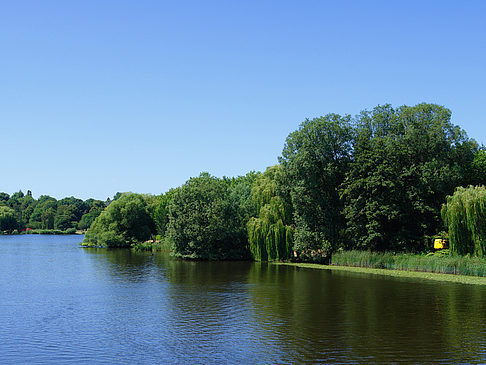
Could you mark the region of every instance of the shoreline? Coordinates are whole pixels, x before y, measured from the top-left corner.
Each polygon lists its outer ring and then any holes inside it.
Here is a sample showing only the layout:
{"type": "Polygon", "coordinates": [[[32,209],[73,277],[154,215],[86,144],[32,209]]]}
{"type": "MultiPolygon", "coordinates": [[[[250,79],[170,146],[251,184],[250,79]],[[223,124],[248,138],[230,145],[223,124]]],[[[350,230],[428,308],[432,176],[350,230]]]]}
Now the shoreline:
{"type": "Polygon", "coordinates": [[[342,271],[367,274],[381,276],[385,276],[405,278],[412,278],[430,280],[444,282],[448,282],[472,285],[486,285],[486,277],[471,276],[452,274],[435,273],[431,272],[411,271],[402,270],[382,269],[360,267],[327,265],[310,263],[297,263],[275,262],[274,265],[282,265],[293,266],[303,268],[337,271],[342,271]]]}

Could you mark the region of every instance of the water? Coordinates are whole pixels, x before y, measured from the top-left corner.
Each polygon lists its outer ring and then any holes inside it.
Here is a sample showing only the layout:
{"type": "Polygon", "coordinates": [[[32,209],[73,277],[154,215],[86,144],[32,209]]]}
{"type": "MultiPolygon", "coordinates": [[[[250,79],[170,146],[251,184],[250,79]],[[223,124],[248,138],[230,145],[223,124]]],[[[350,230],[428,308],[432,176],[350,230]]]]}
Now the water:
{"type": "Polygon", "coordinates": [[[183,262],[169,259],[167,255],[136,254],[127,250],[82,249],[77,246],[81,236],[0,236],[0,359],[1,364],[78,363],[212,363],[431,363],[486,363],[486,287],[382,277],[361,274],[242,262],[183,262]]]}

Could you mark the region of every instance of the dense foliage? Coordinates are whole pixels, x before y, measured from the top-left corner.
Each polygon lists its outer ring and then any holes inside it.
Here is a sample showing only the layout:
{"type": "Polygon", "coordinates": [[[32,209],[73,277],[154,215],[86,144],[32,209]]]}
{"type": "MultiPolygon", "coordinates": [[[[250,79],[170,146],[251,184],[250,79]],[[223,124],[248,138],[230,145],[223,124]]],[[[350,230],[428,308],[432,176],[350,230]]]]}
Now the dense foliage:
{"type": "Polygon", "coordinates": [[[0,206],[0,231],[12,231],[18,228],[18,223],[15,210],[6,206],[0,206]]]}
{"type": "Polygon", "coordinates": [[[486,252],[486,188],[482,186],[471,187],[465,188],[459,186],[452,196],[447,196],[447,203],[443,205],[442,211],[442,215],[445,224],[448,229],[450,242],[450,248],[452,252],[463,255],[468,254],[473,254],[479,256],[485,256],[486,252]]]}
{"type": "Polygon", "coordinates": [[[182,186],[175,190],[169,207],[168,218],[167,238],[173,246],[173,254],[179,257],[195,259],[241,259],[249,257],[246,232],[243,226],[247,218],[245,214],[246,204],[245,196],[249,197],[249,189],[243,189],[241,185],[246,181],[234,181],[227,179],[219,179],[203,172],[199,177],[191,178],[182,186]],[[241,197],[231,193],[236,190],[242,190],[241,197]]]}
{"type": "Polygon", "coordinates": [[[345,200],[344,212],[346,216],[348,237],[352,248],[369,249],[377,251],[393,250],[398,251],[423,251],[430,241],[426,238],[436,233],[441,229],[440,208],[447,195],[452,194],[456,187],[468,183],[467,174],[477,149],[477,144],[472,140],[468,139],[464,131],[450,122],[451,111],[443,107],[429,104],[421,104],[414,107],[402,107],[395,109],[388,105],[378,107],[370,112],[364,112],[359,116],[355,130],[354,155],[343,188],[342,196],[345,200]]]}
{"type": "Polygon", "coordinates": [[[126,193],[116,200],[112,201],[108,207],[96,218],[86,233],[84,242],[89,245],[108,247],[129,247],[134,244],[148,240],[155,231],[153,219],[150,213],[146,197],[140,194],[126,193]]]}
{"type": "Polygon", "coordinates": [[[277,165],[267,169],[264,174],[258,177],[253,185],[251,192],[251,198],[255,205],[258,211],[257,216],[250,219],[247,225],[250,251],[255,259],[260,261],[273,260],[283,260],[291,258],[293,247],[293,238],[295,230],[294,226],[290,224],[292,217],[291,205],[276,194],[277,175],[281,170],[281,166],[277,165]]]}
{"type": "Polygon", "coordinates": [[[21,191],[15,193],[11,196],[6,193],[0,193],[0,211],[3,212],[0,227],[0,231],[10,232],[32,230],[36,232],[39,230],[63,231],[77,229],[82,230],[86,230],[106,206],[107,203],[99,200],[89,199],[85,201],[72,197],[68,197],[58,200],[47,195],[42,195],[37,200],[33,198],[31,191],[25,194],[21,191]]]}
{"type": "Polygon", "coordinates": [[[290,134],[286,141],[280,161],[283,167],[283,177],[281,181],[282,188],[290,197],[294,212],[294,221],[296,226],[295,241],[295,250],[300,253],[301,258],[316,260],[321,260],[342,243],[343,238],[342,233],[345,227],[345,222],[342,213],[343,206],[339,194],[339,186],[343,183],[348,165],[351,160],[352,133],[349,116],[342,117],[335,114],[331,114],[324,117],[304,121],[298,130],[290,134]]]}

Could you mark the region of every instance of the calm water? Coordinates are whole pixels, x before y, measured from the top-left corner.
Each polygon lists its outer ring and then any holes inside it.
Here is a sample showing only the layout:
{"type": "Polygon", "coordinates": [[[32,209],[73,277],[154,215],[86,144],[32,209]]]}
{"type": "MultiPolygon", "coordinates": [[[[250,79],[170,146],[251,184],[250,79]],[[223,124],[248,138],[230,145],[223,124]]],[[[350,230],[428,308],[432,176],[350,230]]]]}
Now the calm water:
{"type": "Polygon", "coordinates": [[[213,263],[179,262],[162,255],[138,254],[125,250],[80,249],[77,245],[81,236],[0,236],[0,363],[6,363],[241,363],[376,363],[405,362],[486,363],[486,288],[466,285],[391,278],[243,262],[213,263]]]}

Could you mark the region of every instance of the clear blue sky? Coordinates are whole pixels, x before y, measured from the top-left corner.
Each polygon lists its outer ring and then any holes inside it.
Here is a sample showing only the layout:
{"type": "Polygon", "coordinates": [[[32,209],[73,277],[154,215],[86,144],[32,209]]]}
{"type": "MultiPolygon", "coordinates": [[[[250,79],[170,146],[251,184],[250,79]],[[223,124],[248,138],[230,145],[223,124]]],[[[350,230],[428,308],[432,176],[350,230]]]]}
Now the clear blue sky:
{"type": "Polygon", "coordinates": [[[429,102],[447,106],[453,113],[453,121],[479,142],[486,143],[486,118],[483,108],[486,101],[486,1],[178,1],[20,1],[3,1],[0,6],[0,191],[9,192],[32,190],[35,197],[46,194],[59,198],[70,196],[105,199],[118,191],[159,194],[206,170],[216,176],[237,176],[275,164],[288,134],[304,120],[329,113],[353,114],[386,102],[396,106],[429,102]]]}

